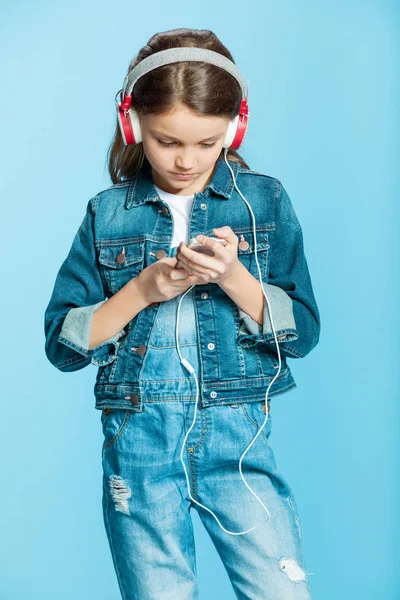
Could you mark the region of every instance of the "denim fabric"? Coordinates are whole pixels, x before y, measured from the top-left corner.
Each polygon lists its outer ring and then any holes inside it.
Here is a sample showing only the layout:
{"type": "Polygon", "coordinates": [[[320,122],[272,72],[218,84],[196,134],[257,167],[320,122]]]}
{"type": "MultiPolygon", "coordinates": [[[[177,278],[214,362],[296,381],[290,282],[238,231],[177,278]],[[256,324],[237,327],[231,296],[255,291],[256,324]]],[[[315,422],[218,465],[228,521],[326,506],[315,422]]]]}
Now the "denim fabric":
{"type": "MultiPolygon", "coordinates": [[[[175,328],[177,308],[182,294],[166,302],[161,303],[150,336],[142,369],[139,375],[139,383],[143,393],[143,402],[152,401],[169,401],[175,399],[189,400],[195,395],[196,389],[194,378],[182,364],[175,346],[175,328]]],[[[193,367],[198,378],[200,377],[200,364],[198,348],[194,303],[194,288],[184,296],[180,308],[179,331],[179,345],[183,355],[193,367]]],[[[176,256],[176,247],[171,255],[176,256]]]]}
{"type": "MultiPolygon", "coordinates": [[[[263,287],[268,297],[275,331],[292,330],[296,330],[296,325],[293,312],[293,302],[289,295],[280,288],[276,286],[263,282],[263,287]]],[[[270,341],[275,344],[267,303],[264,296],[263,325],[252,319],[249,315],[239,308],[239,316],[241,321],[239,333],[242,339],[248,334],[250,340],[259,334],[262,334],[261,338],[268,339],[268,334],[270,334],[270,341]]],[[[290,341],[294,340],[298,338],[298,333],[288,333],[278,337],[290,341]]]]}
{"type": "Polygon", "coordinates": [[[295,498],[290,486],[278,469],[269,439],[271,432],[271,417],[245,456],[241,465],[244,478],[268,509],[270,516],[241,479],[238,467],[241,456],[265,420],[261,402],[215,405],[197,411],[195,424],[187,439],[183,455],[192,497],[215,513],[224,528],[232,532],[243,532],[261,523],[256,529],[241,535],[228,534],[220,526],[212,514],[191,500],[180,454],[184,438],[194,418],[194,401],[145,402],[142,413],[123,408],[100,413],[104,439],[102,450],[103,482],[103,514],[105,527],[122,598],[126,600],[199,600],[194,532],[191,509],[196,510],[224,565],[237,598],[244,600],[311,600],[310,586],[303,553],[301,524],[295,498]]]}
{"type": "MultiPolygon", "coordinates": [[[[76,347],[80,347],[83,351],[88,351],[89,347],[93,313],[107,300],[103,300],[91,306],[79,307],[70,309],[63,322],[59,338],[67,340],[76,347]]],[[[101,347],[117,342],[122,337],[126,334],[125,330],[122,330],[101,344],[101,347]]],[[[109,357],[109,363],[112,359],[112,353],[109,357]]]]}
{"type": "MultiPolygon", "coordinates": [[[[139,173],[125,182],[111,186],[89,200],[84,217],[72,243],[71,248],[57,275],[52,294],[45,313],[45,350],[50,363],[63,372],[76,371],[90,364],[98,367],[94,391],[96,409],[109,407],[142,411],[145,395],[142,382],[152,380],[152,373],[163,380],[158,384],[159,395],[184,401],[194,379],[176,359],[178,355],[174,342],[174,332],[169,332],[170,342],[162,376],[145,356],[152,345],[152,331],[159,331],[166,314],[173,314],[177,299],[145,308],[121,331],[95,348],[87,349],[93,312],[105,301],[156,260],[160,250],[171,257],[176,249],[171,248],[173,221],[168,205],[160,199],[153,184],[150,165],[146,161],[139,173]],[[121,264],[115,260],[124,248],[126,260],[121,264]],[[189,378],[188,386],[181,388],[177,381],[189,378]]],[[[312,287],[303,245],[302,231],[289,197],[281,182],[273,177],[241,167],[239,163],[229,161],[239,188],[252,207],[256,220],[257,251],[263,284],[270,301],[277,336],[287,336],[280,340],[281,371],[269,390],[269,398],[292,390],[296,385],[286,359],[305,357],[319,341],[320,318],[312,287]]],[[[265,299],[263,326],[259,325],[241,310],[217,284],[197,285],[185,298],[187,309],[194,307],[189,321],[197,334],[197,352],[189,345],[192,360],[196,360],[199,377],[199,403],[202,407],[235,402],[252,402],[264,399],[266,390],[278,369],[278,358],[265,299]]],[[[216,164],[211,182],[203,191],[195,194],[189,224],[189,238],[200,234],[213,235],[212,228],[229,225],[237,236],[249,243],[247,250],[238,249],[238,258],[251,274],[258,279],[258,271],[254,253],[253,224],[248,208],[234,187],[230,172],[221,158],[216,164]]]]}

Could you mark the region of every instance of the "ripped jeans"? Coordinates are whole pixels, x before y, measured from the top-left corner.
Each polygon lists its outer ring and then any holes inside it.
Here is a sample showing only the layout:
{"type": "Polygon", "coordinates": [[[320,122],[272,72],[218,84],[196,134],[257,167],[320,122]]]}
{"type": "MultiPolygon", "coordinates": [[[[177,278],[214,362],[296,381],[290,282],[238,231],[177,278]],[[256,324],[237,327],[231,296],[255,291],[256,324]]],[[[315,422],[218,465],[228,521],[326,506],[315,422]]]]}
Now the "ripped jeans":
{"type": "Polygon", "coordinates": [[[215,405],[202,409],[197,406],[196,421],[187,439],[183,455],[193,498],[214,512],[225,529],[232,532],[242,532],[264,521],[258,528],[242,535],[232,535],[223,531],[213,515],[190,499],[180,453],[184,438],[193,421],[195,401],[145,401],[142,413],[127,409],[104,408],[101,415],[104,438],[102,450],[103,480],[103,510],[104,522],[122,600],[198,600],[194,530],[190,512],[192,507],[196,509],[226,569],[236,597],[243,600],[311,600],[311,593],[302,550],[301,529],[294,493],[278,470],[269,438],[271,431],[271,414],[259,436],[244,457],[241,465],[244,478],[268,509],[270,518],[260,503],[244,484],[239,471],[239,460],[265,419],[264,402],[215,405]]]}

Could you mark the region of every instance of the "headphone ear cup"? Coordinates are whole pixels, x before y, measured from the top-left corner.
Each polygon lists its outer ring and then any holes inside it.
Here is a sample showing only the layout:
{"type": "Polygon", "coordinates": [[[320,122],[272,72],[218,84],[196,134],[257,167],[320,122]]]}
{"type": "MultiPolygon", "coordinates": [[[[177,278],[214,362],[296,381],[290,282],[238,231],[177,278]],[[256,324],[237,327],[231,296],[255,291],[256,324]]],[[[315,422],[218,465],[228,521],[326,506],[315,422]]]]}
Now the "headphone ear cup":
{"type": "Polygon", "coordinates": [[[134,136],[134,141],[133,143],[137,144],[141,142],[142,140],[142,136],[139,118],[138,113],[132,108],[130,108],[128,112],[128,116],[134,136]]]}
{"type": "Polygon", "coordinates": [[[240,123],[240,114],[238,114],[233,121],[230,121],[228,127],[223,146],[223,148],[227,148],[238,149],[242,143],[246,133],[248,120],[247,115],[240,123]]]}
{"type": "Polygon", "coordinates": [[[133,145],[138,143],[142,141],[142,137],[140,124],[138,115],[136,111],[132,108],[129,109],[126,116],[124,112],[121,108],[120,103],[116,102],[116,107],[118,119],[119,126],[124,144],[127,145],[133,145]]]}
{"type": "Polygon", "coordinates": [[[239,120],[239,115],[237,115],[234,120],[229,122],[228,128],[226,134],[223,145],[223,148],[229,148],[235,137],[237,128],[238,118],[239,120]]]}

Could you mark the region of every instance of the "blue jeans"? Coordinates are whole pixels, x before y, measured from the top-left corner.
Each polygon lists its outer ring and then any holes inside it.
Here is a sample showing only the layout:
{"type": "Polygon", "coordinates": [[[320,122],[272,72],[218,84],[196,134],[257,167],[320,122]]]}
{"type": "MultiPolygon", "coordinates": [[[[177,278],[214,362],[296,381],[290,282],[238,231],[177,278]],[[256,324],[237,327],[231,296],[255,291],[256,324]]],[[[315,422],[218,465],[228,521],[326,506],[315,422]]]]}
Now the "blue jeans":
{"type": "Polygon", "coordinates": [[[271,431],[271,414],[261,433],[242,460],[242,472],[248,484],[266,505],[271,517],[244,484],[238,468],[240,458],[264,421],[263,402],[215,405],[201,409],[198,404],[196,420],[187,440],[183,455],[193,498],[214,512],[225,529],[232,532],[244,531],[263,521],[255,530],[239,536],[224,532],[212,514],[191,501],[180,454],[184,438],[193,421],[195,404],[195,397],[188,401],[144,402],[142,413],[127,409],[103,409],[101,416],[104,438],[102,453],[103,477],[103,515],[114,566],[123,600],[197,600],[199,596],[196,574],[195,539],[190,511],[192,507],[196,509],[222,560],[237,598],[249,600],[310,600],[311,594],[303,555],[300,524],[294,494],[278,470],[269,438],[271,431]]]}

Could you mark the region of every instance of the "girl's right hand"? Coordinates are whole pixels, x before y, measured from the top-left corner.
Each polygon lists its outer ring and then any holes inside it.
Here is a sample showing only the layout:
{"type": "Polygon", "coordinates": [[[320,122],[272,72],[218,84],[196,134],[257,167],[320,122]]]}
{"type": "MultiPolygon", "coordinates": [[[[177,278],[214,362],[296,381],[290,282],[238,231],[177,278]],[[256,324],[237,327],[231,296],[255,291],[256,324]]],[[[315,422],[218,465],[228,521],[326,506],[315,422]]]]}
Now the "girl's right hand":
{"type": "Polygon", "coordinates": [[[187,290],[190,287],[199,283],[200,279],[195,275],[191,275],[184,269],[175,269],[174,267],[179,260],[175,257],[165,257],[145,268],[136,278],[141,294],[148,304],[163,302],[173,298],[187,290]]]}

